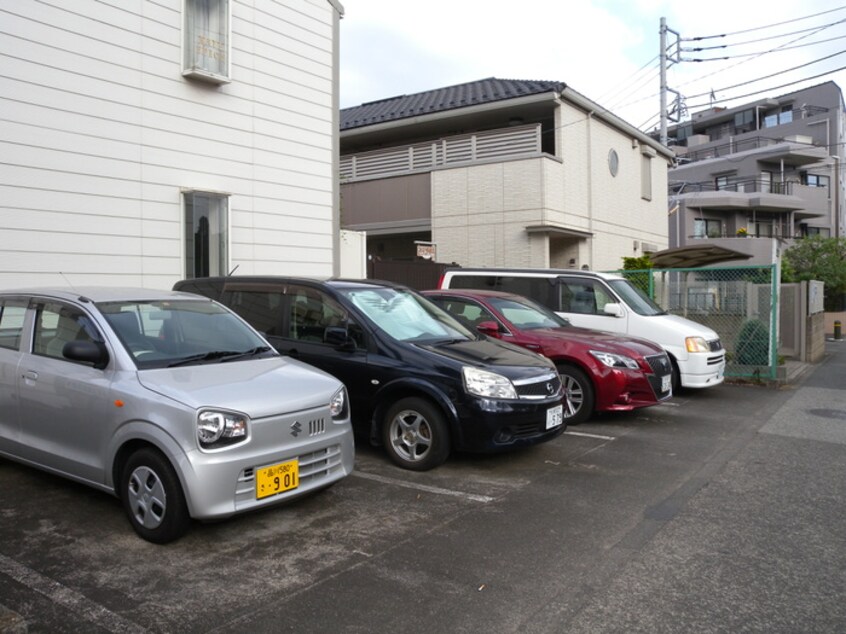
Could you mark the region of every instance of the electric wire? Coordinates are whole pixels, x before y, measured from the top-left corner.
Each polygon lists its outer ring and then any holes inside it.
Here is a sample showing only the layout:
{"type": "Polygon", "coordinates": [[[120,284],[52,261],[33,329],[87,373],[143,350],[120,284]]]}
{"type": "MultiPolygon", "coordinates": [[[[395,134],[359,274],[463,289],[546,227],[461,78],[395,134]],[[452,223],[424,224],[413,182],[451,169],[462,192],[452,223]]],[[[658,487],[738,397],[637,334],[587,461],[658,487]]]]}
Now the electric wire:
{"type": "Polygon", "coordinates": [[[738,31],[722,34],[718,34],[706,36],[701,36],[690,38],[679,38],[683,41],[698,41],[717,38],[726,37],[742,34],[793,23],[846,9],[846,4],[839,7],[810,15],[785,21],[738,31]]]}

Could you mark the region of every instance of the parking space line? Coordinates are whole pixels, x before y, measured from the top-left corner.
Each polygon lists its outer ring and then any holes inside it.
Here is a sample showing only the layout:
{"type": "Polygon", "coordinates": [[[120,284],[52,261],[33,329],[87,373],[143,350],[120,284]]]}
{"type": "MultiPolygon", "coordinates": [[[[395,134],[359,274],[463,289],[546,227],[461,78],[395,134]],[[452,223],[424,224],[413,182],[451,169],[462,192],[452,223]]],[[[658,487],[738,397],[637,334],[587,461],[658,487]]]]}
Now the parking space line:
{"type": "Polygon", "coordinates": [[[149,631],[144,628],[126,619],[64,585],[45,576],[10,558],[0,555],[0,572],[6,575],[31,590],[41,594],[54,603],[62,606],[75,613],[85,620],[92,623],[109,632],[116,633],[134,633],[141,634],[149,631]]]}
{"type": "Polygon", "coordinates": [[[616,440],[617,438],[608,436],[596,434],[581,432],[569,431],[565,431],[564,434],[568,435],[584,437],[610,441],[616,440]]]}
{"type": "Polygon", "coordinates": [[[483,503],[494,502],[495,498],[488,496],[474,494],[466,492],[419,484],[369,473],[354,470],[351,474],[353,476],[386,484],[419,490],[434,494],[452,496],[483,503]]]}

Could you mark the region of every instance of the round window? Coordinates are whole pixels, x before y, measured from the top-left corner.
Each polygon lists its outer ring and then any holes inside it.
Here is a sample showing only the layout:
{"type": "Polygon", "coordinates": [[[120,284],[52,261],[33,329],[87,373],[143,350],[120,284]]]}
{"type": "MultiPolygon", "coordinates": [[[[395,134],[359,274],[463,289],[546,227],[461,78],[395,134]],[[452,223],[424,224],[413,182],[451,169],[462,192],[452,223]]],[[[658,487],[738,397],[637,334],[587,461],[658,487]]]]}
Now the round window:
{"type": "Polygon", "coordinates": [[[619,158],[615,150],[611,149],[608,155],[608,162],[609,170],[612,176],[616,176],[618,172],[619,164],[619,158]]]}

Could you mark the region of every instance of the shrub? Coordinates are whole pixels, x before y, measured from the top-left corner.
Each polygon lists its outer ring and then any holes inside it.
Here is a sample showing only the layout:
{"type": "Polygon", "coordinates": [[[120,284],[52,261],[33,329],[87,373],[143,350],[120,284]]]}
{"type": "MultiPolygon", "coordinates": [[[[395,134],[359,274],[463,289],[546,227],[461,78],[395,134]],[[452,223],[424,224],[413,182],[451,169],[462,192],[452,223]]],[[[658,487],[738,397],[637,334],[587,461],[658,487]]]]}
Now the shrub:
{"type": "Polygon", "coordinates": [[[769,335],[768,328],[759,320],[750,319],[743,323],[738,335],[735,347],[735,360],[738,365],[769,365],[769,335]]]}

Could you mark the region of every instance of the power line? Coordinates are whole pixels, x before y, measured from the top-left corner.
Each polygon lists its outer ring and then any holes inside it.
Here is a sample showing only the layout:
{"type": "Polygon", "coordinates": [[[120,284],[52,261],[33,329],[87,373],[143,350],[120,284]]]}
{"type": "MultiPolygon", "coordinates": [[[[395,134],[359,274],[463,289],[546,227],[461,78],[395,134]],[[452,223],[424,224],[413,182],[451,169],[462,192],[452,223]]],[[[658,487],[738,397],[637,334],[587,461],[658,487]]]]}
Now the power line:
{"type": "Polygon", "coordinates": [[[846,38],[845,35],[793,46],[784,46],[766,51],[757,52],[753,53],[739,54],[717,58],[703,59],[691,58],[693,59],[683,59],[680,61],[691,62],[722,61],[732,59],[747,57],[756,57],[770,53],[786,51],[806,47],[838,40],[846,38]]]}
{"type": "MultiPolygon", "coordinates": [[[[659,56],[655,56],[638,69],[630,79],[621,86],[614,87],[600,96],[599,99],[604,100],[618,94],[622,91],[627,88],[627,86],[637,81],[637,77],[650,65],[657,61],[659,56]]],[[[659,67],[655,64],[653,74],[648,78],[651,79],[654,77],[654,73],[657,69],[659,67]]]]}
{"type": "Polygon", "coordinates": [[[724,34],[719,34],[689,38],[679,38],[683,41],[699,41],[707,39],[712,39],[732,36],[784,25],[793,23],[846,9],[846,5],[842,5],[836,8],[810,15],[772,24],[733,32],[724,34]]]}
{"type": "MultiPolygon", "coordinates": [[[[832,58],[841,55],[846,54],[846,49],[840,51],[816,60],[761,77],[749,81],[714,89],[714,91],[725,91],[759,82],[779,75],[784,75],[788,73],[832,58]]],[[[710,92],[702,93],[686,96],[691,99],[710,95],[710,92]]]]}
{"type": "MultiPolygon", "coordinates": [[[[724,44],[708,47],[680,48],[680,52],[697,52],[718,49],[724,49],[730,46],[741,46],[790,36],[816,30],[820,28],[816,26],[810,28],[772,36],[739,42],[735,42],[728,44],[724,44]]],[[[824,26],[833,26],[841,23],[846,22],[845,18],[824,26]]]]}
{"type": "MultiPolygon", "coordinates": [[[[722,99],[711,101],[708,105],[712,105],[718,103],[724,103],[729,101],[733,101],[775,91],[787,87],[793,86],[800,83],[817,79],[826,75],[846,70],[846,65],[814,76],[802,78],[802,79],[772,87],[768,89],[731,97],[726,99],[722,99]]],[[[705,107],[706,103],[689,106],[689,109],[705,107]]]]}

